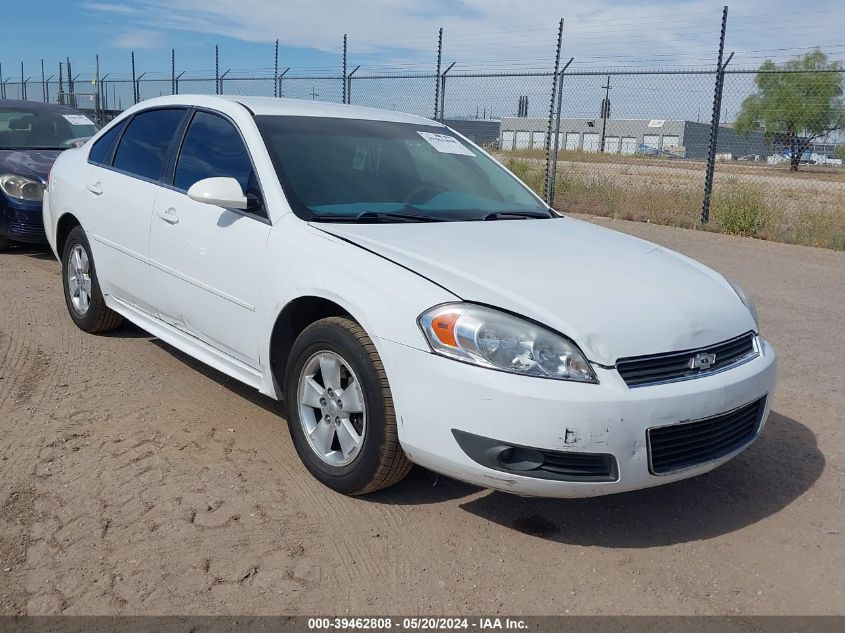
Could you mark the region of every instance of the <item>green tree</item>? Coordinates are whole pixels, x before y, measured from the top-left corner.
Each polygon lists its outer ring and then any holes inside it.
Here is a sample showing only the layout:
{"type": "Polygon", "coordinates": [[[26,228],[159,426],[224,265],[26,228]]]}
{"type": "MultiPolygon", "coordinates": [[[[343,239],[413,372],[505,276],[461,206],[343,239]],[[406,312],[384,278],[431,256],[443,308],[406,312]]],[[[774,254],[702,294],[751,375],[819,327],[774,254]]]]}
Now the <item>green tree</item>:
{"type": "Polygon", "coordinates": [[[777,140],[791,151],[791,171],[797,171],[801,155],[814,140],[837,130],[845,129],[845,104],[842,99],[843,93],[843,68],[840,62],[829,62],[826,55],[818,49],[781,64],[768,60],[762,64],[755,79],[757,91],[745,98],[735,124],[737,132],[745,134],[753,130],[763,130],[768,141],[777,140]]]}

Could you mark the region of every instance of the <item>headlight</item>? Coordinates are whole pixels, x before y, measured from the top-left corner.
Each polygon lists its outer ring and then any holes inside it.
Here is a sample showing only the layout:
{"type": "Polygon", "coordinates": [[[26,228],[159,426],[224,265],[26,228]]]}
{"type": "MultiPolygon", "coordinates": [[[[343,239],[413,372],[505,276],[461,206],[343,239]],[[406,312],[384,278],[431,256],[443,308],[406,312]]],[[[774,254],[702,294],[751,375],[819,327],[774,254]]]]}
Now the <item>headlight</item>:
{"type": "Polygon", "coordinates": [[[0,187],[6,195],[17,199],[31,201],[41,201],[43,197],[43,185],[37,180],[23,176],[10,174],[0,175],[0,187]]]}
{"type": "Polygon", "coordinates": [[[744,292],[740,286],[728,280],[728,282],[732,287],[740,299],[749,311],[754,321],[756,330],[759,332],[759,321],[756,307],[752,299],[744,292]]]}
{"type": "Polygon", "coordinates": [[[560,335],[527,321],[494,309],[470,304],[448,304],[433,308],[419,316],[419,324],[430,345],[433,352],[459,361],[518,374],[564,380],[596,383],[597,379],[588,361],[574,343],[560,335]]]}

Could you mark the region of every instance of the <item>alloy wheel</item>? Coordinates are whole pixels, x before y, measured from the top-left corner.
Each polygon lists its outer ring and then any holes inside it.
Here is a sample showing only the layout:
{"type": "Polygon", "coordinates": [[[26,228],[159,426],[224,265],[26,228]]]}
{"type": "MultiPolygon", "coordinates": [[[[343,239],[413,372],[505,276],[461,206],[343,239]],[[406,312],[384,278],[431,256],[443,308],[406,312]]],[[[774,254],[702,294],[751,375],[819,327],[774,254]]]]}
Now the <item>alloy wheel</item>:
{"type": "Polygon", "coordinates": [[[335,352],[321,351],[311,356],[301,370],[298,382],[297,401],[300,421],[311,449],[325,463],[334,467],[342,467],[351,464],[359,454],[363,445],[367,421],[363,391],[357,377],[348,362],[335,352]]]}

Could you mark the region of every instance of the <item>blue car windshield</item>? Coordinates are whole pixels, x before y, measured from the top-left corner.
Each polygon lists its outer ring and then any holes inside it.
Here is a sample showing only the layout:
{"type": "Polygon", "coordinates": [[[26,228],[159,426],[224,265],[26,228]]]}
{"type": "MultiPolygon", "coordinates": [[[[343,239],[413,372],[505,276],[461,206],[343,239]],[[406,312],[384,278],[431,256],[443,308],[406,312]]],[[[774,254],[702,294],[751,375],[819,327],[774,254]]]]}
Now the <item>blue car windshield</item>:
{"type": "Polygon", "coordinates": [[[453,221],[528,217],[549,218],[554,216],[522,183],[492,160],[446,128],[432,125],[352,119],[290,116],[257,116],[256,120],[288,200],[299,217],[317,222],[370,221],[389,222],[412,221],[453,221]]]}
{"type": "Polygon", "coordinates": [[[66,149],[82,143],[96,133],[97,128],[93,122],[84,115],[69,109],[34,108],[27,111],[25,107],[6,108],[0,107],[0,150],[43,149],[66,149]]]}

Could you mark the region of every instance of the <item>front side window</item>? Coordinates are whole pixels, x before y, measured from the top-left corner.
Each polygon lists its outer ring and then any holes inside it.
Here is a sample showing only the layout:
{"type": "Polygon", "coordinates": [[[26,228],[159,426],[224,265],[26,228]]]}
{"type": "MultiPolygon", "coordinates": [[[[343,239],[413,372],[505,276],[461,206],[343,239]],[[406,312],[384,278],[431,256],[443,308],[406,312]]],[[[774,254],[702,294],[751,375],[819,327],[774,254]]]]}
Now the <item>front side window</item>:
{"type": "Polygon", "coordinates": [[[446,128],[430,125],[352,119],[282,116],[257,116],[256,121],[289,201],[300,218],[317,221],[352,221],[375,218],[381,221],[420,219],[444,221],[495,219],[501,216],[552,217],[547,208],[519,181],[493,161],[446,128]]]}
{"type": "Polygon", "coordinates": [[[133,117],[121,139],[114,156],[113,167],[134,175],[153,180],[159,180],[168,158],[168,151],[185,113],[184,109],[157,109],[139,113],[133,117]]]}
{"type": "Polygon", "coordinates": [[[242,139],[235,127],[224,117],[202,111],[197,111],[191,122],[184,139],[176,167],[173,185],[179,189],[186,190],[199,180],[212,177],[231,177],[236,179],[245,193],[254,193],[258,186],[250,158],[242,139]]]}
{"type": "Polygon", "coordinates": [[[97,127],[88,117],[72,110],[48,108],[0,108],[0,150],[31,149],[67,149],[81,144],[97,132],[97,127]]]}

